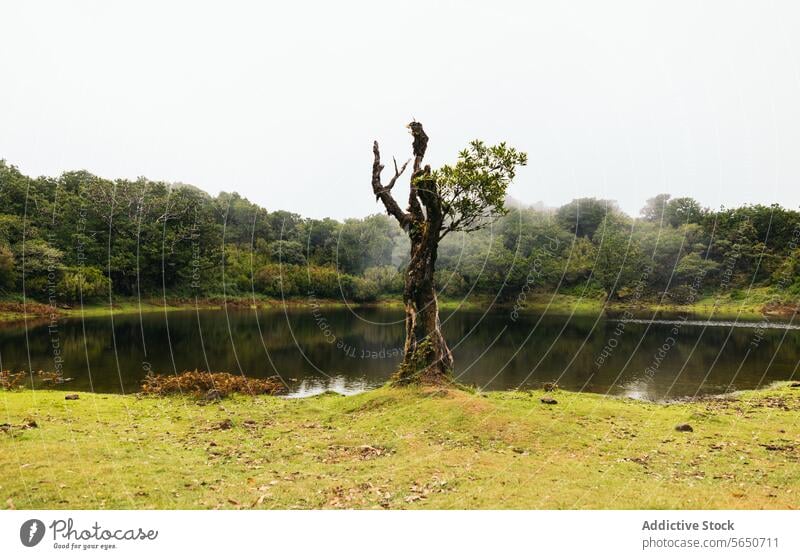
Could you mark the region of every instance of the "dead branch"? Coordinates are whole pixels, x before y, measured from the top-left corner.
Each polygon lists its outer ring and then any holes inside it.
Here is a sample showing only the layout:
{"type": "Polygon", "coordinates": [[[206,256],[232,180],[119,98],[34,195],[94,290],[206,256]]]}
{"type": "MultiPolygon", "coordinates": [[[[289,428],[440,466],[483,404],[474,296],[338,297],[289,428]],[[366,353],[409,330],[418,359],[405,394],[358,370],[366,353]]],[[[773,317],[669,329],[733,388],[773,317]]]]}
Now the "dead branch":
{"type": "Polygon", "coordinates": [[[381,163],[380,156],[379,146],[376,140],[373,145],[373,150],[374,158],[372,174],[372,183],[373,191],[377,199],[381,201],[389,214],[393,216],[397,219],[401,226],[406,227],[410,220],[410,216],[401,209],[391,194],[391,190],[394,186],[397,180],[406,169],[408,162],[404,163],[402,167],[398,169],[395,160],[395,174],[388,184],[384,186],[381,182],[381,174],[384,167],[381,163]]]}

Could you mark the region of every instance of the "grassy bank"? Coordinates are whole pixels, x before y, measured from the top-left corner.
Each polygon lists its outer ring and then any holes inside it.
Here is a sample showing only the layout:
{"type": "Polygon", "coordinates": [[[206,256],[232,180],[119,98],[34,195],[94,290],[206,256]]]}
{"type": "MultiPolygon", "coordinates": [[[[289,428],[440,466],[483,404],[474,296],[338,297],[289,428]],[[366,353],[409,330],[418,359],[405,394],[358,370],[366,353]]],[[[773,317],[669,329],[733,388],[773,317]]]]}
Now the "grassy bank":
{"type": "MultiPolygon", "coordinates": [[[[701,318],[724,317],[738,317],[742,320],[760,320],[765,316],[788,319],[793,316],[796,303],[775,304],[776,301],[784,301],[769,288],[754,288],[748,292],[733,291],[720,295],[707,295],[688,305],[669,304],[653,300],[624,300],[608,302],[602,299],[563,294],[530,294],[521,302],[499,302],[490,297],[480,296],[463,299],[440,298],[440,306],[443,311],[462,309],[485,309],[491,306],[510,309],[515,308],[521,313],[538,313],[592,315],[603,312],[620,313],[629,310],[643,316],[659,313],[685,314],[701,318]]],[[[54,309],[58,315],[64,317],[93,317],[114,314],[165,312],[181,310],[232,308],[236,309],[298,307],[310,307],[314,305],[333,308],[351,305],[402,309],[403,305],[399,297],[385,297],[368,304],[346,303],[340,300],[331,300],[293,297],[285,300],[263,297],[225,297],[221,296],[198,299],[173,297],[163,298],[116,298],[112,307],[108,301],[90,301],[81,306],[54,309]]],[[[0,301],[0,322],[24,320],[26,309],[20,299],[0,301]]],[[[28,299],[27,306],[27,317],[32,320],[49,319],[54,308],[28,299]]]]}
{"type": "Polygon", "coordinates": [[[0,505],[21,508],[701,508],[796,508],[800,506],[800,434],[800,389],[783,386],[690,403],[659,404],[559,391],[546,394],[558,403],[542,404],[543,392],[473,394],[454,390],[382,389],[350,397],[327,395],[302,400],[238,396],[202,406],[189,397],[146,397],[82,394],[78,400],[65,400],[63,391],[0,392],[0,445],[0,505]],[[693,432],[675,431],[681,423],[691,424],[693,432]]]}
{"type": "MultiPolygon", "coordinates": [[[[34,320],[48,319],[54,315],[63,318],[70,318],[108,316],[112,314],[128,314],[198,310],[218,310],[226,307],[236,309],[267,308],[281,308],[285,305],[291,307],[311,307],[312,300],[295,298],[283,300],[268,298],[258,298],[254,301],[252,297],[216,297],[203,299],[183,298],[169,298],[165,299],[149,298],[138,300],[134,298],[118,298],[111,304],[107,301],[89,301],[82,305],[55,308],[30,300],[24,305],[20,300],[0,302],[0,322],[17,322],[25,319],[34,320]]],[[[345,307],[344,302],[331,300],[315,300],[314,304],[324,307],[345,307]]]]}

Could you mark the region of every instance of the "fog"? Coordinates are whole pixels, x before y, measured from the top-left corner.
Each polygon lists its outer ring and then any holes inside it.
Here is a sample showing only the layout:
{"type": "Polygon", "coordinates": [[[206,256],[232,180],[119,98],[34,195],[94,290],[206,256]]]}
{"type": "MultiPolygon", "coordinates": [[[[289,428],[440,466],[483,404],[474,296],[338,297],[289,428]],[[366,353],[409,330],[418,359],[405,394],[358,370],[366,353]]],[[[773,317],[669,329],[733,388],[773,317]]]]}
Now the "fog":
{"type": "Polygon", "coordinates": [[[537,3],[490,2],[297,2],[272,5],[137,2],[124,5],[99,2],[28,2],[5,5],[0,47],[4,73],[0,96],[0,156],[33,176],[83,168],[109,178],[146,176],[153,179],[191,183],[212,193],[233,189],[269,209],[285,209],[314,217],[357,217],[380,211],[369,185],[372,140],[380,139],[385,156],[408,157],[411,139],[404,127],[413,117],[423,122],[431,139],[428,155],[433,166],[451,160],[469,140],[507,141],[530,154],[530,162],[509,192],[518,201],[558,206],[580,195],[616,199],[623,210],[636,216],[646,199],[660,192],[692,196],[711,208],[758,202],[800,206],[800,56],[800,9],[796,3],[669,2],[537,3]]]}

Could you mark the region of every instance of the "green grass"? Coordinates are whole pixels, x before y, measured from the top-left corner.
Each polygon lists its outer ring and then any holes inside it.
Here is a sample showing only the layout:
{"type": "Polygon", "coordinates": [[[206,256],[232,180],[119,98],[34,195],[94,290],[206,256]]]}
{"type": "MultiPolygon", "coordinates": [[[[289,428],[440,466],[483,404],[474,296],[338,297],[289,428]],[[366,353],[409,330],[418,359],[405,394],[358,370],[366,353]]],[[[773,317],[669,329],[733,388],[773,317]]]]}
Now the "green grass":
{"type": "MultiPolygon", "coordinates": [[[[283,300],[265,297],[257,297],[254,302],[252,297],[225,297],[220,296],[200,299],[169,297],[165,300],[151,297],[141,299],[122,297],[116,297],[112,307],[107,300],[103,301],[95,300],[87,301],[82,305],[76,304],[68,308],[60,307],[54,310],[61,317],[90,317],[107,316],[111,314],[129,314],[196,310],[208,310],[221,309],[226,306],[234,308],[276,308],[285,305],[292,307],[307,307],[311,305],[309,299],[293,298],[283,300]]],[[[26,318],[21,300],[0,301],[0,323],[20,321],[26,318]]],[[[52,308],[29,298],[27,319],[36,321],[49,318],[52,308]]],[[[345,307],[341,301],[318,300],[314,303],[322,307],[345,307]]],[[[401,302],[399,308],[403,308],[401,302]]]]}
{"type": "Polygon", "coordinates": [[[541,404],[542,392],[508,392],[477,394],[457,390],[381,389],[349,397],[326,395],[304,399],[238,396],[205,406],[188,397],[150,397],[80,394],[80,400],[66,402],[62,391],[0,392],[0,420],[13,426],[0,433],[0,503],[19,508],[723,508],[797,508],[800,504],[800,389],[783,386],[690,403],[661,404],[556,391],[557,405],[541,404]],[[676,432],[676,424],[690,423],[695,432],[676,432]],[[37,428],[20,427],[35,419],[37,428]]]}
{"type": "Polygon", "coordinates": [[[770,287],[754,287],[750,289],[736,289],[724,293],[706,294],[690,304],[679,304],[644,298],[634,302],[630,298],[608,302],[601,298],[591,298],[565,294],[533,294],[526,299],[524,312],[541,312],[546,311],[556,314],[568,312],[580,315],[593,315],[605,311],[619,312],[631,309],[642,316],[658,312],[692,315],[699,318],[726,318],[737,317],[742,320],[762,320],[770,305],[784,306],[767,313],[772,316],[781,315],[791,319],[796,302],[790,297],[770,287]]]}

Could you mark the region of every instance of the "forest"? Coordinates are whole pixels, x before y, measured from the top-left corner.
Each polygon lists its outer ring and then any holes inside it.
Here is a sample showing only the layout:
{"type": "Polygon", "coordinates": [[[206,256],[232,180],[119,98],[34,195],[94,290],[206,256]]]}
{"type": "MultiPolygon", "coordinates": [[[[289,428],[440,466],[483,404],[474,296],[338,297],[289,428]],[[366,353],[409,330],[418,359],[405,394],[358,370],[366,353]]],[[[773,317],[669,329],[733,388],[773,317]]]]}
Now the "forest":
{"type": "MultiPolygon", "coordinates": [[[[112,296],[237,297],[343,299],[361,303],[400,296],[403,283],[402,271],[408,260],[408,238],[394,221],[382,213],[356,220],[313,219],[278,209],[264,209],[235,193],[224,192],[215,197],[191,185],[147,180],[108,180],[84,171],[66,172],[57,178],[25,176],[14,166],[0,160],[0,296],[5,300],[28,298],[60,307],[112,296]]],[[[509,304],[534,293],[556,293],[633,303],[662,302],[687,305],[708,294],[745,292],[754,287],[768,289],[776,302],[792,301],[800,292],[800,212],[775,205],[751,205],[735,208],[706,209],[693,199],[662,194],[650,199],[637,217],[627,216],[610,199],[580,198],[558,208],[527,206],[508,199],[506,214],[481,231],[448,236],[438,248],[437,289],[446,299],[480,295],[509,304]]]]}

